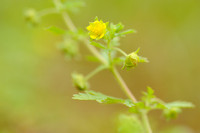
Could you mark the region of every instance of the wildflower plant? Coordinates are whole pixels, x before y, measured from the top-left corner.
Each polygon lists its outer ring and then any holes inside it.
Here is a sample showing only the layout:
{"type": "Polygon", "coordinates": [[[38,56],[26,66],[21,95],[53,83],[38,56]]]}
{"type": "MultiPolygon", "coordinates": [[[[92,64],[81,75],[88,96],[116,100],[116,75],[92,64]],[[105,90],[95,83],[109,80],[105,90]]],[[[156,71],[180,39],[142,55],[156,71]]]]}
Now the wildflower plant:
{"type": "Polygon", "coordinates": [[[28,10],[25,14],[26,19],[30,24],[34,25],[38,25],[42,17],[46,15],[54,13],[59,14],[62,16],[69,30],[64,30],[54,26],[48,28],[46,29],[56,34],[59,34],[63,36],[63,42],[60,43],[59,48],[65,55],[69,59],[73,59],[78,55],[79,51],[79,43],[81,42],[88,48],[92,55],[87,58],[91,61],[95,61],[99,62],[99,66],[97,68],[87,75],[85,75],[78,73],[73,73],[72,76],[74,86],[80,91],[78,94],[74,94],[72,98],[76,100],[91,100],[99,102],[97,103],[110,104],[121,104],[127,107],[127,109],[131,114],[121,114],[119,117],[119,122],[118,133],[153,133],[148,117],[148,113],[153,110],[159,110],[163,112],[163,116],[168,120],[176,118],[183,108],[190,108],[195,106],[192,103],[183,101],[178,101],[167,103],[155,96],[154,91],[151,87],[147,87],[147,91],[143,93],[141,100],[137,100],[119,73],[116,67],[118,65],[120,65],[122,69],[120,70],[132,70],[137,67],[141,63],[147,63],[148,59],[139,55],[139,48],[132,52],[128,54],[120,48],[120,41],[119,43],[120,38],[132,33],[136,33],[136,30],[130,29],[124,31],[124,27],[121,23],[115,24],[109,22],[105,22],[97,17],[84,29],[78,29],[76,28],[68,14],[68,12],[77,12],[81,6],[85,5],[82,1],[74,0],[64,2],[60,0],[53,0],[55,7],[41,11],[35,11],[34,9],[28,10]],[[92,87],[89,86],[89,81],[92,77],[105,69],[109,70],[116,80],[124,93],[127,97],[127,99],[123,99],[105,95],[101,92],[95,92],[92,87]],[[120,55],[116,53],[120,53],[121,57],[120,55]]]}

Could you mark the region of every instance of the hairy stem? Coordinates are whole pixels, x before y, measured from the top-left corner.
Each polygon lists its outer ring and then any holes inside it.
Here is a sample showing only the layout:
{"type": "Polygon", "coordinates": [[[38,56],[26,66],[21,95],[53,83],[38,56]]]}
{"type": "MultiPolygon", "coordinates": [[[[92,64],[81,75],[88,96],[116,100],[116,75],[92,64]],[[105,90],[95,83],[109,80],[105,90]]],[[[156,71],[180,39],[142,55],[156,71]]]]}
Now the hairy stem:
{"type": "Polygon", "coordinates": [[[122,54],[122,55],[127,56],[127,54],[121,49],[116,47],[112,48],[114,49],[122,54]]]}
{"type": "MultiPolygon", "coordinates": [[[[114,76],[118,82],[121,87],[123,91],[127,96],[129,98],[135,103],[137,102],[136,98],[134,96],[131,92],[130,90],[124,81],[119,73],[115,67],[112,67],[111,70],[114,76]]],[[[82,41],[84,42],[86,46],[92,54],[98,58],[103,64],[107,66],[108,64],[108,63],[102,56],[94,46],[90,45],[90,42],[89,41],[85,39],[85,40],[82,41]]],[[[75,31],[77,30],[75,26],[66,12],[62,12],[63,19],[64,19],[67,26],[70,30],[75,31]]],[[[144,125],[145,128],[147,133],[152,133],[149,121],[148,120],[147,114],[145,113],[141,113],[141,115],[144,125]]],[[[54,0],[55,5],[60,4],[60,0],[54,0]]]]}
{"type": "Polygon", "coordinates": [[[70,28],[70,30],[75,31],[77,30],[75,26],[66,12],[62,12],[63,19],[66,20],[63,22],[65,22],[68,28],[70,28]]]}
{"type": "Polygon", "coordinates": [[[88,80],[96,74],[101,71],[107,68],[108,67],[106,67],[103,65],[102,65],[98,67],[87,75],[85,78],[87,80],[88,80]]]}
{"type": "Polygon", "coordinates": [[[136,98],[134,96],[131,92],[127,85],[126,85],[125,81],[124,81],[119,73],[116,68],[115,68],[111,69],[111,70],[114,76],[123,90],[127,96],[128,97],[135,103],[137,102],[136,98]]]}
{"type": "Polygon", "coordinates": [[[141,112],[141,115],[144,126],[147,133],[152,133],[152,130],[149,122],[148,117],[146,112],[141,112]]]}
{"type": "Polygon", "coordinates": [[[49,9],[45,9],[41,11],[38,13],[39,17],[42,17],[49,14],[55,14],[59,13],[58,10],[57,10],[54,8],[47,8],[49,9]]]}

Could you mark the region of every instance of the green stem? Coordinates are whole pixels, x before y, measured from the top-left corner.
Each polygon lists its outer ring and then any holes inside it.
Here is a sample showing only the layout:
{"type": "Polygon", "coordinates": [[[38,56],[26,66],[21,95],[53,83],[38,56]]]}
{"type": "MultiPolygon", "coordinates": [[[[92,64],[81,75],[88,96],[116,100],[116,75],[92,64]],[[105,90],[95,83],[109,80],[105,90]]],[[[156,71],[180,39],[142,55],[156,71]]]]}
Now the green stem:
{"type": "MultiPolygon", "coordinates": [[[[86,46],[92,54],[96,56],[102,63],[106,65],[108,64],[106,60],[105,60],[94,46],[90,45],[90,42],[86,39],[83,40],[83,41],[86,46]]],[[[71,31],[76,31],[77,29],[73,23],[71,19],[67,13],[65,12],[63,12],[61,13],[65,23],[67,26],[71,31]]],[[[54,0],[55,5],[59,5],[61,4],[60,0],[54,0]]]]}
{"type": "Polygon", "coordinates": [[[122,54],[122,55],[127,56],[127,54],[121,49],[116,47],[112,48],[114,49],[122,54]]]}
{"type": "Polygon", "coordinates": [[[147,113],[148,112],[144,111],[140,113],[142,114],[141,115],[142,119],[146,132],[147,133],[152,133],[152,131],[148,118],[147,113]]]}
{"type": "Polygon", "coordinates": [[[98,58],[105,66],[108,66],[108,63],[102,56],[95,47],[90,44],[89,40],[85,39],[83,41],[86,46],[92,54],[98,58]]]}
{"type": "Polygon", "coordinates": [[[60,13],[54,8],[48,8],[50,9],[45,9],[41,11],[38,13],[39,17],[41,17],[49,14],[53,14],[60,13]]]}
{"type": "Polygon", "coordinates": [[[123,90],[127,96],[128,97],[135,103],[137,102],[136,98],[134,96],[131,92],[127,85],[126,85],[125,81],[124,81],[119,73],[116,68],[113,67],[111,70],[114,76],[123,90]]]}
{"type": "MultiPolygon", "coordinates": [[[[114,76],[118,82],[125,94],[135,103],[137,102],[136,98],[134,96],[131,92],[130,90],[124,81],[119,73],[116,68],[112,67],[114,68],[111,68],[111,70],[114,76]]],[[[108,63],[102,56],[94,46],[90,45],[89,41],[85,39],[84,41],[83,39],[83,41],[88,49],[89,49],[91,53],[99,59],[103,64],[107,66],[108,64],[108,63]]],[[[75,31],[77,30],[75,26],[66,12],[62,12],[62,15],[64,19],[66,24],[70,30],[75,31]]],[[[141,116],[143,120],[144,126],[147,132],[148,133],[152,133],[148,119],[147,115],[146,113],[142,113],[141,116]]],[[[55,5],[60,4],[60,0],[54,0],[55,5]]]]}
{"type": "Polygon", "coordinates": [[[66,24],[70,29],[70,30],[74,31],[78,30],[77,29],[71,20],[69,16],[66,12],[62,12],[63,19],[66,21],[64,21],[66,24]]]}
{"type": "Polygon", "coordinates": [[[84,78],[87,80],[88,80],[96,74],[101,71],[107,68],[107,67],[103,65],[98,67],[93,71],[91,72],[84,78]]]}
{"type": "Polygon", "coordinates": [[[110,66],[112,66],[112,62],[111,53],[111,47],[110,40],[108,40],[107,45],[108,50],[108,54],[110,66]]]}

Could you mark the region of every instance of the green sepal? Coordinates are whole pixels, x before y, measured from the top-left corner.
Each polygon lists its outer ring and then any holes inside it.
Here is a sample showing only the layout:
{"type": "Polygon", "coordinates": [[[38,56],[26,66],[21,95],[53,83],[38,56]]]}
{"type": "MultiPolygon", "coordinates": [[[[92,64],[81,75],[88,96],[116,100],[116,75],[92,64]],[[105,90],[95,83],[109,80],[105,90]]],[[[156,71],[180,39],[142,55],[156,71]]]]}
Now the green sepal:
{"type": "Polygon", "coordinates": [[[96,16],[94,20],[97,21],[99,21],[98,16],[96,16]]]}

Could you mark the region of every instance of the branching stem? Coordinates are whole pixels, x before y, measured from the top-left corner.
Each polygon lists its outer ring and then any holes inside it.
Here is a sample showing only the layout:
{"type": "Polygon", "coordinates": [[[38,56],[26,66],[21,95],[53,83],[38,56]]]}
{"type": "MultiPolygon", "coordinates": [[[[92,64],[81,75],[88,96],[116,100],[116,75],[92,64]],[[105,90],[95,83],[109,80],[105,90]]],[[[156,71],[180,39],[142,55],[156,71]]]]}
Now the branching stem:
{"type": "Polygon", "coordinates": [[[145,112],[141,112],[141,115],[143,123],[147,133],[152,133],[152,130],[148,119],[147,112],[143,111],[145,112]]]}
{"type": "Polygon", "coordinates": [[[105,65],[102,65],[98,67],[87,75],[85,78],[87,80],[88,80],[94,76],[94,75],[107,68],[105,65]]]}
{"type": "MultiPolygon", "coordinates": [[[[121,87],[123,91],[127,96],[129,98],[135,103],[137,102],[137,101],[134,95],[133,95],[128,87],[117,70],[115,67],[111,67],[110,69],[121,87]]],[[[99,59],[103,64],[107,66],[108,64],[108,63],[102,56],[94,46],[90,45],[89,41],[87,40],[83,40],[83,41],[88,49],[89,49],[91,53],[99,59]]],[[[77,30],[75,26],[66,12],[62,12],[63,19],[64,19],[67,26],[70,30],[75,31],[77,30]]],[[[146,113],[141,113],[141,115],[145,129],[146,129],[146,133],[152,133],[152,132],[149,122],[148,118],[146,113]]],[[[54,0],[55,5],[59,5],[60,4],[60,0],[54,0]]]]}
{"type": "Polygon", "coordinates": [[[116,68],[114,68],[111,70],[114,76],[123,90],[128,97],[129,98],[135,103],[137,102],[136,98],[134,96],[131,92],[127,85],[126,85],[125,81],[124,81],[119,73],[116,68]]]}
{"type": "Polygon", "coordinates": [[[59,13],[58,10],[57,10],[54,8],[47,8],[49,9],[45,9],[39,12],[38,13],[39,17],[42,17],[49,14],[55,14],[59,13]]]}
{"type": "Polygon", "coordinates": [[[121,49],[116,47],[112,48],[114,49],[122,54],[122,55],[127,56],[127,54],[121,49]]]}

